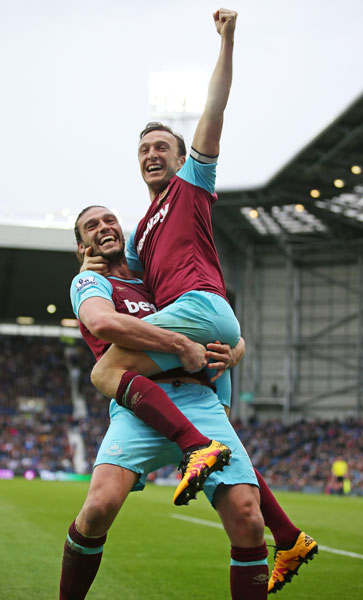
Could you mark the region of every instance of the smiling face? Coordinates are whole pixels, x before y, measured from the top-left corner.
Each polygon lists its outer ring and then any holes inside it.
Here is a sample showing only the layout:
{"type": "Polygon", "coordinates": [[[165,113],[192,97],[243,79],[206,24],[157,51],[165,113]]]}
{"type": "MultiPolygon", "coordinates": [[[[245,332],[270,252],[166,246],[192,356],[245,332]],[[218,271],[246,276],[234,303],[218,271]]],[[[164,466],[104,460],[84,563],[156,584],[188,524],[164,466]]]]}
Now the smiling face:
{"type": "Polygon", "coordinates": [[[120,262],[124,260],[124,236],[120,225],[115,215],[105,207],[95,206],[85,210],[78,219],[77,226],[79,235],[78,246],[78,253],[81,258],[86,249],[91,246],[93,256],[101,256],[107,259],[111,262],[120,262]]]}
{"type": "Polygon", "coordinates": [[[143,136],[140,141],[138,151],[138,156],[141,173],[143,178],[149,189],[151,196],[154,196],[160,192],[166,187],[170,180],[185,162],[185,156],[179,154],[179,149],[177,140],[169,131],[153,130],[143,136]]]}

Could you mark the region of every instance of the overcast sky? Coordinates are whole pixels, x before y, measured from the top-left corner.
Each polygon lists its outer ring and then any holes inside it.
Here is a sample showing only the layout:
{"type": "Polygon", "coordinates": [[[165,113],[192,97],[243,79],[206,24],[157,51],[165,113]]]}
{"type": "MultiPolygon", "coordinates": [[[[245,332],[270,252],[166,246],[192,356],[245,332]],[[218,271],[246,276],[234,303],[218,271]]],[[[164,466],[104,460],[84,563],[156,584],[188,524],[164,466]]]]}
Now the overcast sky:
{"type": "MultiPolygon", "coordinates": [[[[210,0],[159,0],[134,2],[118,0],[0,0],[0,220],[24,217],[34,219],[54,212],[58,218],[63,208],[76,215],[87,204],[100,203],[119,210],[125,229],[132,227],[148,208],[148,194],[138,172],[137,153],[138,133],[152,117],[148,99],[149,73],[197,68],[209,77],[219,51],[219,37],[215,31],[211,13],[220,6],[210,0]]],[[[239,12],[235,41],[234,80],[230,99],[226,112],[217,182],[219,188],[247,188],[264,183],[296,153],[346,108],[363,90],[363,0],[247,0],[227,6],[239,12]]],[[[175,128],[184,131],[189,146],[194,123],[185,126],[177,121],[175,128]]]]}

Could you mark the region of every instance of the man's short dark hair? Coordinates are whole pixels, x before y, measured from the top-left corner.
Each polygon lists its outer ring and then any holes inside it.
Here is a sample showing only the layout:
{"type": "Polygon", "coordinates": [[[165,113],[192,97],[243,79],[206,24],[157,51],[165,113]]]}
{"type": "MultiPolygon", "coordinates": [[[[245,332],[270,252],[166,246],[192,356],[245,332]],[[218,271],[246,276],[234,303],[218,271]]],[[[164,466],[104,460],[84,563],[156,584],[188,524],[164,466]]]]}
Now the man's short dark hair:
{"type": "Polygon", "coordinates": [[[184,139],[182,135],[173,131],[169,126],[165,125],[160,122],[149,122],[146,126],[141,132],[139,138],[139,142],[147,134],[153,131],[157,130],[161,131],[165,131],[173,135],[177,141],[179,153],[180,156],[186,156],[186,148],[184,139]]]}

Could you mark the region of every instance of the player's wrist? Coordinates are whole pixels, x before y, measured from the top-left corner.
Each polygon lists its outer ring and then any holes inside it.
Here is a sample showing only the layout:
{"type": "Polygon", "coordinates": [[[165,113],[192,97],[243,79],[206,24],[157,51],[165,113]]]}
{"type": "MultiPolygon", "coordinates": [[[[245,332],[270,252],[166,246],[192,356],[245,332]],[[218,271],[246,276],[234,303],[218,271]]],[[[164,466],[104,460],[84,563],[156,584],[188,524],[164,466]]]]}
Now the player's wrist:
{"type": "Polygon", "coordinates": [[[190,339],[185,336],[181,334],[176,333],[175,336],[174,344],[175,354],[182,356],[191,349],[191,347],[193,343],[190,339]]]}
{"type": "Polygon", "coordinates": [[[232,56],[233,51],[234,47],[234,33],[230,34],[221,35],[221,53],[225,54],[229,56],[232,56]]]}

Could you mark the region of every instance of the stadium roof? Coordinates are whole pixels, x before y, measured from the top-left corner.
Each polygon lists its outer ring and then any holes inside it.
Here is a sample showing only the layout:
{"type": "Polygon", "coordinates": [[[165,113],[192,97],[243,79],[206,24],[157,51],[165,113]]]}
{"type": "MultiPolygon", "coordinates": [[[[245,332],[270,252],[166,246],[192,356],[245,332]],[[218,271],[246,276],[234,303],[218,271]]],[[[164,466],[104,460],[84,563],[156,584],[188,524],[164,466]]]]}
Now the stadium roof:
{"type": "Polygon", "coordinates": [[[213,211],[214,228],[222,237],[226,236],[235,243],[238,249],[243,250],[247,242],[260,243],[275,241],[281,244],[281,238],[285,243],[300,241],[340,241],[344,242],[361,238],[363,231],[363,94],[342,114],[304,148],[264,186],[259,188],[228,191],[218,190],[219,200],[213,211]]]}
{"type": "MultiPolygon", "coordinates": [[[[14,323],[19,316],[33,319],[35,324],[53,325],[58,326],[62,319],[74,319],[69,296],[70,283],[79,270],[79,264],[76,257],[76,246],[73,229],[65,225],[36,222],[19,225],[0,223],[0,332],[6,332],[1,327],[1,323],[14,323]],[[48,312],[54,310],[53,305],[57,308],[54,312],[48,312]]],[[[126,240],[130,232],[125,231],[126,240]]],[[[10,329],[6,329],[8,333],[15,332],[10,329]]]]}
{"type": "MultiPolygon", "coordinates": [[[[263,187],[246,190],[219,191],[219,201],[213,209],[213,224],[218,240],[232,244],[232,249],[242,253],[249,245],[276,243],[283,248],[301,248],[301,243],[312,245],[318,243],[337,242],[344,246],[353,244],[353,252],[357,242],[361,244],[363,237],[363,94],[337,119],[297,155],[263,187]]],[[[74,254],[75,246],[72,230],[46,227],[41,226],[0,225],[0,322],[14,322],[19,315],[33,317],[35,323],[58,324],[62,318],[73,318],[68,292],[70,281],[79,268],[74,254]],[[57,310],[54,314],[47,311],[48,304],[56,304],[57,310]]]]}

